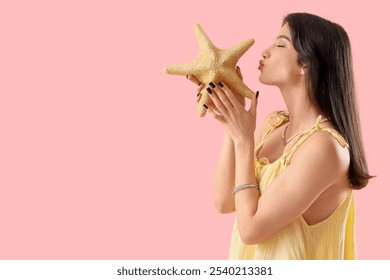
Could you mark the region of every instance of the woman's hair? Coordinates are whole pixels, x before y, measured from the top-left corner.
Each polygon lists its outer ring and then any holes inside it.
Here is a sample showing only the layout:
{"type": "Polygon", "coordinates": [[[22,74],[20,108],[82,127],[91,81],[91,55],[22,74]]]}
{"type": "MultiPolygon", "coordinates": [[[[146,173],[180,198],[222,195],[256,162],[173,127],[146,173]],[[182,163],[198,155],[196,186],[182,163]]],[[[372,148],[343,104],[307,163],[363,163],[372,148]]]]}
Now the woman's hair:
{"type": "Polygon", "coordinates": [[[350,155],[349,178],[352,188],[359,189],[365,187],[372,176],[369,175],[360,130],[360,124],[356,101],[354,80],[352,64],[351,45],[347,34],[341,26],[318,16],[305,13],[293,13],[287,15],[283,20],[283,25],[287,23],[289,27],[292,38],[293,45],[298,54],[298,61],[299,65],[306,67],[307,74],[306,83],[307,90],[310,99],[318,108],[325,117],[329,118],[335,127],[348,142],[350,149],[350,155]]]}

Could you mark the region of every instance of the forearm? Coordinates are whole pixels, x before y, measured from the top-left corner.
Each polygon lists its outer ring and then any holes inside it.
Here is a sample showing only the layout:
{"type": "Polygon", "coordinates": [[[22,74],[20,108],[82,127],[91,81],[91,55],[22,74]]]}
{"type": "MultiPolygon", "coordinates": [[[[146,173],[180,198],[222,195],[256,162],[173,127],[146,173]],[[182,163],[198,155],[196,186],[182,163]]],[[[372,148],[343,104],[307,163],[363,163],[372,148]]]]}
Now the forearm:
{"type": "MultiPolygon", "coordinates": [[[[250,188],[237,192],[234,197],[235,199],[236,215],[241,235],[250,233],[251,231],[252,219],[256,212],[260,195],[258,189],[250,188]]],[[[254,141],[248,141],[250,140],[235,144],[235,155],[236,159],[235,172],[235,186],[251,183],[256,183],[256,180],[254,168],[254,141]]]]}
{"type": "Polygon", "coordinates": [[[234,201],[234,197],[232,196],[232,192],[235,181],[235,155],[234,144],[231,138],[225,133],[219,159],[217,165],[215,177],[214,192],[214,197],[215,205],[219,212],[224,213],[231,212],[235,210],[234,201]]]}

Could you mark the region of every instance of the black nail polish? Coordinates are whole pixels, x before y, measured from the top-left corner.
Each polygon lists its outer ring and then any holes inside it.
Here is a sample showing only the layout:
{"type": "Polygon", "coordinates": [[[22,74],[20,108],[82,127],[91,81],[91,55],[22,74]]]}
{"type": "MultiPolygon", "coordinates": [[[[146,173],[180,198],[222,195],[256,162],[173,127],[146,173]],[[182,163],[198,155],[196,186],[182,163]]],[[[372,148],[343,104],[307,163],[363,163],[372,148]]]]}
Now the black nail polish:
{"type": "Polygon", "coordinates": [[[188,75],[186,75],[187,80],[188,79],[188,75]]]}
{"type": "Polygon", "coordinates": [[[257,91],[256,94],[256,99],[257,99],[259,95],[259,91],[257,91]]]}
{"type": "Polygon", "coordinates": [[[200,94],[199,92],[197,95],[197,98],[200,94]]]}
{"type": "Polygon", "coordinates": [[[198,84],[199,87],[202,83],[201,80],[198,84]]]}
{"type": "Polygon", "coordinates": [[[235,67],[238,69],[240,69],[240,67],[238,66],[235,67]]]}
{"type": "Polygon", "coordinates": [[[209,85],[213,88],[215,88],[215,84],[212,82],[210,82],[209,85]]]}
{"type": "Polygon", "coordinates": [[[212,91],[209,87],[206,89],[209,94],[212,94],[212,91]]]}
{"type": "Polygon", "coordinates": [[[208,106],[205,104],[203,104],[203,107],[207,109],[208,109],[208,106]]]}
{"type": "Polygon", "coordinates": [[[222,88],[223,88],[224,85],[220,82],[218,82],[218,86],[222,88]]]}

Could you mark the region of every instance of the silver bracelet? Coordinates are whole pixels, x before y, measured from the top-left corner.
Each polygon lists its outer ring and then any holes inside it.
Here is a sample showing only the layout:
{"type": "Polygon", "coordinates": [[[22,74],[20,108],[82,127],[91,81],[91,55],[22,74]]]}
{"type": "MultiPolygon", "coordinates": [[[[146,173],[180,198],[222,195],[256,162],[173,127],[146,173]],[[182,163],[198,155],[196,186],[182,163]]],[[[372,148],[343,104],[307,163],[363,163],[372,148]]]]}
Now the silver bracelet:
{"type": "Polygon", "coordinates": [[[239,185],[234,187],[232,193],[234,195],[238,192],[246,189],[253,188],[257,188],[255,189],[259,190],[259,186],[258,184],[254,184],[250,183],[251,184],[245,184],[239,185]]]}

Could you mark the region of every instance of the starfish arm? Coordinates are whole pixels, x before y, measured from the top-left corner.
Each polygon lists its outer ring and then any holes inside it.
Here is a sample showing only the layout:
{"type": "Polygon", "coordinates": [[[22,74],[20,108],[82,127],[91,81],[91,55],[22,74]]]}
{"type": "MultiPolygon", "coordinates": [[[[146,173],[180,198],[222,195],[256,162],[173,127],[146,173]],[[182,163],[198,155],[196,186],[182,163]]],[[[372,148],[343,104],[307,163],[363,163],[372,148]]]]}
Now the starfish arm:
{"type": "Polygon", "coordinates": [[[221,60],[224,61],[228,61],[230,65],[231,64],[235,66],[239,59],[254,43],[254,39],[247,39],[239,44],[223,51],[222,54],[221,60]]]}
{"type": "Polygon", "coordinates": [[[193,60],[195,61],[188,62],[186,63],[173,65],[165,67],[164,70],[167,74],[176,75],[192,75],[197,72],[198,64],[197,60],[193,60]]]}
{"type": "Polygon", "coordinates": [[[254,92],[248,87],[238,75],[236,71],[231,70],[226,73],[227,80],[225,82],[227,85],[233,92],[245,97],[252,99],[254,95],[254,92]]]}
{"type": "Polygon", "coordinates": [[[214,45],[205,32],[200,24],[195,24],[194,29],[195,34],[198,42],[198,44],[200,51],[201,54],[214,54],[218,48],[214,45]]]}

